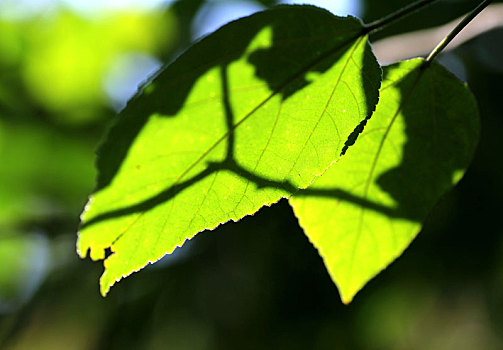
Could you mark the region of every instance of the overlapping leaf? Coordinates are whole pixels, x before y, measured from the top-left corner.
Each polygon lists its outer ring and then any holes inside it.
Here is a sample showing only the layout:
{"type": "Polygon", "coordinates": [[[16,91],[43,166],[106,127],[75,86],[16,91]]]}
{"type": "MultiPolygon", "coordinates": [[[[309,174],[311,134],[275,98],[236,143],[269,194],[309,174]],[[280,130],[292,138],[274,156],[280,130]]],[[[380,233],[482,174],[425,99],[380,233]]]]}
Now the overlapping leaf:
{"type": "Polygon", "coordinates": [[[355,143],[337,165],[332,167],[308,188],[289,200],[306,234],[322,256],[329,272],[339,289],[343,302],[349,302],[365,283],[400,255],[420,230],[421,223],[440,197],[459,180],[470,161],[477,142],[479,126],[475,100],[465,85],[437,63],[423,68],[423,60],[417,59],[384,67],[384,78],[376,111],[355,143]]]}
{"type": "Polygon", "coordinates": [[[101,279],[101,290],[104,295],[116,281],[160,258],[202,230],[214,228],[224,222],[241,218],[294,193],[299,188],[305,188],[337,159],[349,135],[361,121],[370,115],[376,103],[381,73],[357,19],[336,17],[324,10],[309,6],[283,6],[230,23],[195,45],[168,67],[122,112],[98,153],[98,185],[84,212],[77,247],[82,258],[90,251],[91,259],[105,259],[105,249],[110,248],[112,253],[105,261],[105,271],[101,279]]]}

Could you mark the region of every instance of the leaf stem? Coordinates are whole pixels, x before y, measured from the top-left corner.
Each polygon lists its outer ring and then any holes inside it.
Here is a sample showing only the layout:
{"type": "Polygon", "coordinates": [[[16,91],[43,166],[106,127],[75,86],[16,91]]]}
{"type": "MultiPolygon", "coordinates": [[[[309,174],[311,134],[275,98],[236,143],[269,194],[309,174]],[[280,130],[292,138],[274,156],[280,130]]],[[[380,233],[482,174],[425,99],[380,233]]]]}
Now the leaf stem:
{"type": "Polygon", "coordinates": [[[431,52],[427,57],[424,63],[425,66],[429,65],[444,48],[456,37],[459,32],[463,29],[484,9],[494,0],[484,0],[474,9],[470,13],[464,17],[462,21],[439,43],[431,52]]]}
{"type": "Polygon", "coordinates": [[[376,31],[380,30],[391,23],[404,17],[407,16],[432,3],[437,0],[419,0],[402,8],[382,18],[368,24],[364,25],[364,32],[365,34],[376,31]]]}

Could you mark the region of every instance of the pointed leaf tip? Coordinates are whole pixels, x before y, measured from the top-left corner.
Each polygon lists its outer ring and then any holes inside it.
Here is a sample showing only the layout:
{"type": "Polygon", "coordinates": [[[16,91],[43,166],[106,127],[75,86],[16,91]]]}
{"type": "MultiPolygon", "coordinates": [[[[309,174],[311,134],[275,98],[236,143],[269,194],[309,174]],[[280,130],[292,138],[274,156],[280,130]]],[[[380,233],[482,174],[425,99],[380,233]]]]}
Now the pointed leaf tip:
{"type": "Polygon", "coordinates": [[[471,161],[479,135],[479,123],[476,102],[466,86],[440,65],[434,64],[425,69],[421,68],[423,59],[416,59],[384,67],[384,76],[378,105],[375,112],[354,144],[340,161],[314,182],[312,186],[289,199],[302,228],[322,257],[331,277],[338,287],[343,302],[348,304],[362,287],[401,254],[419,232],[423,221],[440,197],[458,182],[471,161]]]}

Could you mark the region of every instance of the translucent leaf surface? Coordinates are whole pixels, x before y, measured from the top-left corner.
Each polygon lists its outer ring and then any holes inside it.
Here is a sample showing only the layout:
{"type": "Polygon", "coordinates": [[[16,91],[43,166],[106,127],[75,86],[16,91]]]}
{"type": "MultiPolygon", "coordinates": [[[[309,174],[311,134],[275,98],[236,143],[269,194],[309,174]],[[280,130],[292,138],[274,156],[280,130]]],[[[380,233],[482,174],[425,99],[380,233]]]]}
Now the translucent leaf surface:
{"type": "Polygon", "coordinates": [[[422,222],[439,198],[460,179],[472,156],[477,142],[479,126],[475,100],[465,85],[439,65],[435,64],[425,69],[421,68],[423,60],[418,59],[400,63],[384,68],[384,77],[376,111],[355,143],[337,165],[332,167],[308,188],[289,200],[307,236],[319,251],[333,280],[337,285],[344,302],[349,302],[365,283],[399,256],[420,230],[422,222]]]}
{"type": "Polygon", "coordinates": [[[82,258],[89,252],[92,259],[105,259],[105,249],[110,248],[112,253],[105,261],[105,271],[101,279],[101,290],[104,295],[115,282],[170,252],[200,231],[213,228],[226,221],[239,219],[277,201],[282,197],[288,197],[299,188],[305,188],[338,158],[345,143],[355,127],[371,113],[376,104],[381,71],[362,32],[361,22],[353,17],[339,18],[320,8],[308,6],[282,6],[231,23],[197,43],[166,69],[122,112],[98,153],[98,185],[84,212],[77,247],[82,258]]]}

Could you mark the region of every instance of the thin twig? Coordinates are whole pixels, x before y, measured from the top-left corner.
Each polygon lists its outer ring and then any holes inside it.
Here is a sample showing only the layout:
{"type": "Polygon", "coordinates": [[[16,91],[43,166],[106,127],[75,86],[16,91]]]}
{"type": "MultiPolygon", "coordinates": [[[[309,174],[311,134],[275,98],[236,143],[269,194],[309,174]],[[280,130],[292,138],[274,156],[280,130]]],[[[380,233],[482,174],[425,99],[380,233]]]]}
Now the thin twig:
{"type": "MultiPolygon", "coordinates": [[[[401,60],[428,55],[432,48],[446,36],[463,18],[462,16],[444,25],[428,29],[419,30],[382,39],[372,43],[373,50],[381,65],[393,63],[401,60]]],[[[503,3],[499,4],[493,4],[489,6],[480,14],[461,32],[456,37],[444,50],[443,52],[453,49],[474,38],[484,33],[503,26],[503,3]]]]}
{"type": "Polygon", "coordinates": [[[365,25],[364,30],[365,33],[375,32],[381,29],[395,21],[403,18],[415,12],[424,7],[425,7],[437,0],[419,0],[394,12],[380,19],[365,25]]]}
{"type": "Polygon", "coordinates": [[[439,44],[433,49],[426,59],[424,65],[426,66],[430,64],[435,58],[459,33],[463,29],[484,9],[494,0],[486,0],[481,3],[473,10],[467,15],[463,19],[439,44]]]}

